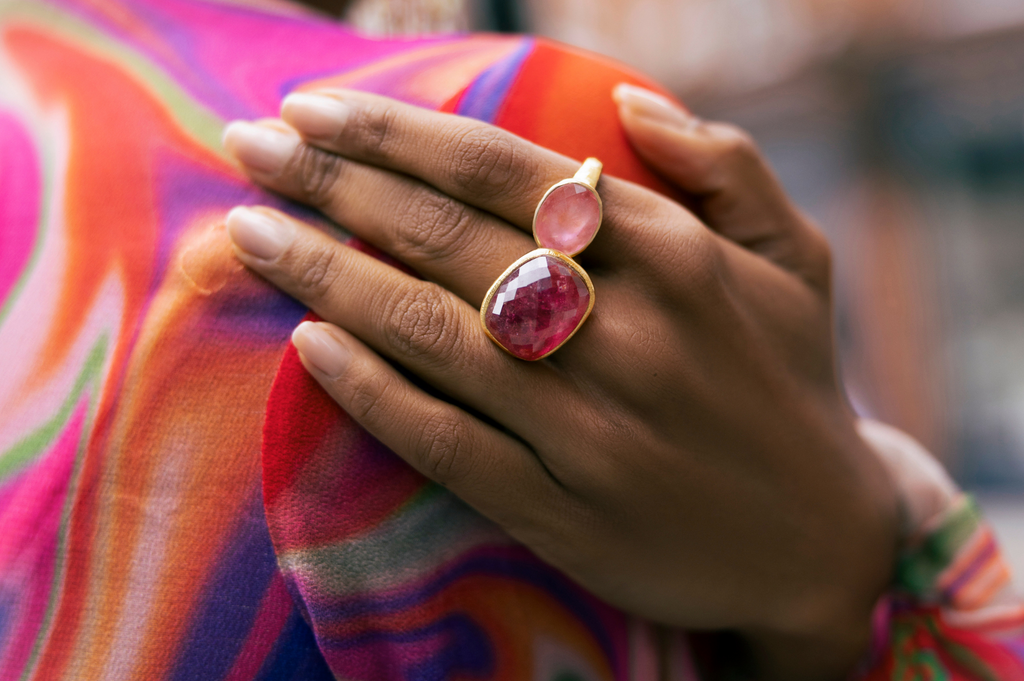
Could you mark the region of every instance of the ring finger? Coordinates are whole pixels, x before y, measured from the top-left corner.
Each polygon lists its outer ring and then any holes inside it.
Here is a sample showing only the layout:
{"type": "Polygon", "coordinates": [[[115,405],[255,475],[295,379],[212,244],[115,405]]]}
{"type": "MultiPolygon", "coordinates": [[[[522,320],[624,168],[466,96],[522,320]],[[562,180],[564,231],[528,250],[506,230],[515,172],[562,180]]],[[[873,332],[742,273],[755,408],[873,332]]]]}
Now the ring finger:
{"type": "Polygon", "coordinates": [[[575,401],[571,390],[553,367],[541,364],[524,364],[496,348],[479,329],[479,314],[474,308],[437,284],[421,281],[339,242],[324,233],[269,208],[237,208],[228,215],[227,226],[240,260],[278,287],[310,308],[324,319],[347,330],[384,355],[400,363],[449,396],[526,436],[536,431],[541,415],[522,408],[521,394],[545,395],[568,404],[575,401]]]}
{"type": "Polygon", "coordinates": [[[296,133],[276,119],[257,123],[234,122],[225,132],[225,145],[261,183],[293,199],[312,205],[360,238],[401,260],[425,277],[444,286],[474,306],[478,307],[492,282],[508,265],[535,246],[527,235],[491,215],[448,196],[418,180],[394,172],[352,161],[303,143],[296,133]]]}

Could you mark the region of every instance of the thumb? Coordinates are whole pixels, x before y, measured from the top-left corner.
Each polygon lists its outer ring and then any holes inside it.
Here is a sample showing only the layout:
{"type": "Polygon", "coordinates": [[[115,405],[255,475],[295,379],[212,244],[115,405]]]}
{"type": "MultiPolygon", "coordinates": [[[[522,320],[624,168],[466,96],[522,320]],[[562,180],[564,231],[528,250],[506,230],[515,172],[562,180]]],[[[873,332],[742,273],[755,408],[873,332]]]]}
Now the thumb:
{"type": "Polygon", "coordinates": [[[691,197],[697,214],[711,228],[727,238],[806,278],[812,283],[828,283],[828,247],[823,235],[793,204],[748,133],[730,124],[703,121],[662,95],[627,84],[618,84],[613,91],[622,125],[635,150],[645,162],[691,197]]]}

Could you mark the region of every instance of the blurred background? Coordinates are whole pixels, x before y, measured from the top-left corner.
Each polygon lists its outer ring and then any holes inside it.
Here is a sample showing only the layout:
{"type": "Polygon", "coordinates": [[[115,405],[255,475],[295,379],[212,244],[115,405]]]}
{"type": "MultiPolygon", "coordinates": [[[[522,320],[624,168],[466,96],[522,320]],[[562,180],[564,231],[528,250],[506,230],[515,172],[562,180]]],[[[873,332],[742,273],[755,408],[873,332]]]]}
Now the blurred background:
{"type": "Polygon", "coordinates": [[[347,17],[371,33],[477,29],[537,33],[614,57],[660,80],[700,116],[732,121],[753,132],[793,196],[829,234],[836,254],[836,290],[842,369],[849,393],[860,413],[894,424],[918,438],[982,501],[1022,574],[1024,570],[1024,0],[356,0],[347,17]]]}

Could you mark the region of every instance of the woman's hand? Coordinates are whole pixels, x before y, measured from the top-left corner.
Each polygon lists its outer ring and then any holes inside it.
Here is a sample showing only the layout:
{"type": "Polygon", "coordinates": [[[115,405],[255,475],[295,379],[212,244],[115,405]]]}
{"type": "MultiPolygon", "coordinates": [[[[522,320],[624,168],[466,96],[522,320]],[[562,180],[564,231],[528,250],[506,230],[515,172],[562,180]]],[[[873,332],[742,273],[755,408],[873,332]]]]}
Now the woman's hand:
{"type": "Polygon", "coordinates": [[[574,174],[580,164],[486,124],[348,90],[289,96],[282,109],[283,120],[229,126],[224,143],[257,182],[313,207],[427,277],[419,281],[274,210],[241,208],[230,213],[228,227],[241,261],[315,311],[326,322],[300,325],[293,338],[306,367],[343,409],[411,465],[457,494],[544,558],[608,601],[659,622],[693,628],[737,630],[748,641],[759,676],[782,678],[839,678],[849,671],[868,643],[870,611],[888,580],[895,547],[895,495],[877,459],[858,438],[834,373],[828,249],[823,237],[793,207],[747,137],[726,125],[701,123],[651,93],[621,86],[616,92],[624,125],[639,154],[691,197],[698,217],[672,200],[611,176],[600,180],[605,222],[593,244],[577,259],[592,276],[597,300],[592,316],[565,346],[543,362],[516,361],[491,342],[480,327],[478,307],[491,284],[511,262],[534,248],[530,232],[534,207],[549,185],[574,174]],[[388,363],[395,362],[435,389],[427,393],[388,363]]]}

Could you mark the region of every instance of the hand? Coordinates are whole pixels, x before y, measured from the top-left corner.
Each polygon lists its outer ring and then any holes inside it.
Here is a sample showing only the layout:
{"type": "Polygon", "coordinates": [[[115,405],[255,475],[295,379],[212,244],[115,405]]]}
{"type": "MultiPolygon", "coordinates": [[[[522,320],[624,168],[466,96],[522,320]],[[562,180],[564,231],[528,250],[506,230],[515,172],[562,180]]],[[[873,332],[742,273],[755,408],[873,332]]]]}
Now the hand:
{"type": "Polygon", "coordinates": [[[517,361],[490,342],[480,328],[478,306],[491,283],[511,262],[535,247],[529,234],[536,201],[553,182],[572,176],[580,164],[485,124],[347,90],[287,98],[280,121],[232,124],[224,142],[255,181],[324,212],[327,216],[424,275],[420,281],[270,208],[236,208],[227,220],[239,259],[327,320],[301,325],[292,336],[305,365],[330,395],[366,429],[422,473],[447,487],[551,563],[612,604],[662,623],[693,628],[737,630],[749,644],[756,671],[763,678],[839,678],[847,673],[868,644],[870,609],[888,581],[895,545],[895,499],[885,472],[857,435],[834,373],[828,249],[821,235],[793,207],[747,137],[726,125],[702,123],[648,92],[618,88],[622,121],[639,154],[691,197],[696,214],[654,192],[605,175],[597,186],[604,200],[604,224],[592,245],[577,259],[592,275],[597,302],[592,316],[566,345],[545,361],[517,361]],[[388,363],[397,363],[433,389],[427,393],[388,363]]]}

